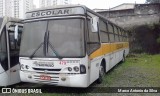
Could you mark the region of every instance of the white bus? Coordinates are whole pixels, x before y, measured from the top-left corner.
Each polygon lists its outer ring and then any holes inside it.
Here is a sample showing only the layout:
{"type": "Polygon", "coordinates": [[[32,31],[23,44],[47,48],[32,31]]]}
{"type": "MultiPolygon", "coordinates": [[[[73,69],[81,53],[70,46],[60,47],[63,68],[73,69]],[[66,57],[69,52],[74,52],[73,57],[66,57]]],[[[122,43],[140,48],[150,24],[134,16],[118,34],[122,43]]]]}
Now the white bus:
{"type": "Polygon", "coordinates": [[[6,86],[18,83],[20,82],[20,77],[19,72],[20,68],[19,61],[19,54],[20,42],[21,36],[23,25],[20,19],[13,18],[9,17],[1,17],[0,20],[0,86],[6,86]]]}
{"type": "Polygon", "coordinates": [[[101,83],[105,72],[109,71],[109,70],[119,62],[125,59],[126,56],[129,52],[129,46],[127,36],[127,32],[118,26],[107,20],[103,17],[91,10],[84,6],[78,5],[70,5],[66,6],[62,6],[50,7],[47,8],[34,10],[26,13],[26,18],[24,21],[24,30],[20,50],[20,59],[19,57],[21,68],[20,73],[20,77],[23,82],[41,83],[59,86],[76,87],[88,87],[92,83],[97,80],[98,83],[101,83]]]}

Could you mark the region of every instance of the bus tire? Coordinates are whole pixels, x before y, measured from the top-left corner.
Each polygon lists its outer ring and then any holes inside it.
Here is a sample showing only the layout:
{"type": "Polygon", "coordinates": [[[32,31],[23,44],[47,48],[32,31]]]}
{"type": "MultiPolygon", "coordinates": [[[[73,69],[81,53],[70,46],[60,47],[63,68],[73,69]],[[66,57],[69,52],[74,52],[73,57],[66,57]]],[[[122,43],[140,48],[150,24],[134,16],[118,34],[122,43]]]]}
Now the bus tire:
{"type": "Polygon", "coordinates": [[[97,79],[97,83],[100,84],[103,82],[104,74],[105,76],[105,70],[104,65],[105,64],[101,63],[99,73],[99,78],[97,79]]]}

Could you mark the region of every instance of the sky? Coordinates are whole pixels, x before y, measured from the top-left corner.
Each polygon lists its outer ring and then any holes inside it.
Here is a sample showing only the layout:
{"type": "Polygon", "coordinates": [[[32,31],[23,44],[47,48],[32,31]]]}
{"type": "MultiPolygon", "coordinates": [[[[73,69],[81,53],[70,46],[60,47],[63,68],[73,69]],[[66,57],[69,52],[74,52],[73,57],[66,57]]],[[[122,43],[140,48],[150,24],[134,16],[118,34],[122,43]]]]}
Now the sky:
{"type": "MultiPolygon", "coordinates": [[[[123,3],[137,3],[138,4],[145,3],[146,0],[72,0],[72,4],[80,4],[85,5],[90,8],[93,9],[97,8],[100,9],[108,9],[119,5],[123,3]]],[[[39,0],[34,0],[34,3],[38,8],[39,4],[39,0]]]]}

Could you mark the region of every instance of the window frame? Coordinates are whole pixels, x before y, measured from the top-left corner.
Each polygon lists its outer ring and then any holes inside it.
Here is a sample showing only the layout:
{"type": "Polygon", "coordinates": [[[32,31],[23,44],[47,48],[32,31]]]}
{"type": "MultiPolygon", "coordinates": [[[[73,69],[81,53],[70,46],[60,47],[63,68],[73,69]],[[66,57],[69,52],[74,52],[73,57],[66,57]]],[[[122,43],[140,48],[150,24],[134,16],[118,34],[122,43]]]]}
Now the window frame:
{"type": "MultiPolygon", "coordinates": [[[[100,30],[99,29],[100,32],[99,31],[100,35],[100,39],[101,43],[109,43],[110,42],[109,37],[108,27],[106,26],[108,26],[107,23],[100,19],[101,22],[99,23],[103,22],[104,25],[105,23],[106,32],[105,30],[101,30],[100,28],[102,27],[99,27],[100,30]],[[103,35],[100,34],[103,33],[107,34],[107,38],[106,41],[102,41],[103,36],[102,38],[103,35]]],[[[101,24],[98,25],[101,26],[101,24]]]]}
{"type": "Polygon", "coordinates": [[[91,24],[88,23],[92,21],[92,17],[91,17],[88,15],[86,19],[86,26],[87,24],[86,31],[87,34],[86,38],[87,36],[86,43],[86,51],[88,55],[91,55],[94,51],[95,53],[95,50],[99,49],[101,45],[100,36],[100,32],[99,23],[97,23],[98,31],[99,32],[92,32],[91,28],[91,24]],[[98,40],[97,44],[98,44],[97,48],[96,48],[93,50],[90,49],[90,47],[89,43],[92,43],[90,41],[89,32],[93,33],[97,33],[98,36],[98,40]],[[90,50],[91,50],[91,51],[90,52],[90,50]]]}
{"type": "Polygon", "coordinates": [[[107,25],[109,36],[109,41],[110,43],[114,43],[115,42],[115,37],[113,24],[111,23],[107,23],[107,25]],[[111,41],[111,39],[110,35],[113,35],[113,39],[114,41],[111,41]],[[108,27],[111,27],[113,32],[109,32],[112,31],[108,29],[111,29],[108,27]]]}

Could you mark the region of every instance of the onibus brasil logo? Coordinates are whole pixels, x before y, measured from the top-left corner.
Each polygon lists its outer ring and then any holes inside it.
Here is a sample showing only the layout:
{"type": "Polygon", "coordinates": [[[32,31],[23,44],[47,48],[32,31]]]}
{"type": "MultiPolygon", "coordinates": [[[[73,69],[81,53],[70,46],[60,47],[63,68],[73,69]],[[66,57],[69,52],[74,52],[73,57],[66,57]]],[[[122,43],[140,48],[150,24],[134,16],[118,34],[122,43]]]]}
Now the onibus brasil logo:
{"type": "Polygon", "coordinates": [[[42,90],[40,89],[24,89],[10,88],[2,88],[2,93],[4,94],[9,93],[7,94],[12,93],[42,93],[42,90]]]}

